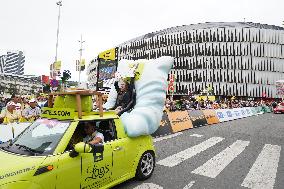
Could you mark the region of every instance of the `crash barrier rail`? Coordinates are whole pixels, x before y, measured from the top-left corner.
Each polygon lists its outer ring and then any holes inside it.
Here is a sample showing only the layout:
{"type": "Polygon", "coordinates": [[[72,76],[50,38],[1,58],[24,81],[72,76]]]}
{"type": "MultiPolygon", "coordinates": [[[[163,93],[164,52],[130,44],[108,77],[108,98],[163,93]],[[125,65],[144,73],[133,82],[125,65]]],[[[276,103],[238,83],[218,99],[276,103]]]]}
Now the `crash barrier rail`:
{"type": "Polygon", "coordinates": [[[171,134],[185,130],[203,126],[208,125],[239,119],[265,113],[269,113],[272,111],[270,107],[266,106],[260,106],[258,107],[246,107],[242,108],[224,109],[216,109],[194,110],[190,110],[170,112],[164,112],[160,126],[156,132],[152,134],[153,137],[157,137],[165,135],[171,134]]]}

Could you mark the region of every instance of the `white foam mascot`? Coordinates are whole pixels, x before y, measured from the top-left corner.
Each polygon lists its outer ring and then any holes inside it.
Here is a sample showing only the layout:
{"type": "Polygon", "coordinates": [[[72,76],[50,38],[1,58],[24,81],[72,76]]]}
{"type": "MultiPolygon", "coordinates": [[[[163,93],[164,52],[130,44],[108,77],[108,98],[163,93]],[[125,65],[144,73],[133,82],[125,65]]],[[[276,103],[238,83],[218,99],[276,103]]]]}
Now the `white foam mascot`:
{"type": "MultiPolygon", "coordinates": [[[[167,84],[167,80],[168,74],[171,68],[175,58],[165,56],[157,59],[149,60],[139,60],[135,61],[127,60],[121,60],[118,62],[118,66],[116,74],[116,79],[123,78],[132,77],[136,74],[134,83],[136,91],[136,103],[132,111],[123,113],[120,117],[123,123],[128,136],[133,137],[144,135],[148,135],[154,133],[158,128],[160,124],[162,117],[164,104],[166,97],[167,84]]],[[[117,96],[117,92],[114,86],[111,89],[108,99],[108,101],[104,104],[104,108],[108,109],[114,106],[117,96]]]]}

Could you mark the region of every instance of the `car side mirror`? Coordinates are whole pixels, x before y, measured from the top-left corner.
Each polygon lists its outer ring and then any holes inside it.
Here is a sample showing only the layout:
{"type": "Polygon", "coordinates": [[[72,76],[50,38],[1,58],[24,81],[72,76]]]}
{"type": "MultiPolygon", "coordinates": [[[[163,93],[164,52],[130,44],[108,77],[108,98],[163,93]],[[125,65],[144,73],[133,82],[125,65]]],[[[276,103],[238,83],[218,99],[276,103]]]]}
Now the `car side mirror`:
{"type": "Polygon", "coordinates": [[[88,153],[92,151],[92,147],[89,144],[82,142],[78,143],[77,143],[74,148],[69,154],[69,156],[73,158],[78,156],[80,152],[81,153],[88,153]]]}
{"type": "Polygon", "coordinates": [[[78,143],[77,143],[74,148],[74,150],[78,153],[87,153],[91,152],[92,148],[89,144],[82,142],[78,143]]]}

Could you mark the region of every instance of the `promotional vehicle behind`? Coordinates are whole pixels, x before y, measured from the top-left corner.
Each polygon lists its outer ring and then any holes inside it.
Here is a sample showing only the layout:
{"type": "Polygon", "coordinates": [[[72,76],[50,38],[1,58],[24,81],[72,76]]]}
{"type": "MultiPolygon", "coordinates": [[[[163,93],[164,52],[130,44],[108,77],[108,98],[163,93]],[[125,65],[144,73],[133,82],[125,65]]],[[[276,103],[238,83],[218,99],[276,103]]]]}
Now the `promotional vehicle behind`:
{"type": "MultiPolygon", "coordinates": [[[[0,145],[0,160],[1,164],[0,175],[0,189],[46,189],[57,188],[55,189],[78,188],[86,189],[93,188],[109,188],[129,179],[135,177],[140,180],[148,179],[152,174],[155,166],[155,152],[151,135],[130,138],[127,136],[120,118],[116,113],[111,111],[103,112],[100,104],[100,111],[95,111],[86,112],[82,111],[81,102],[81,97],[91,93],[83,92],[72,92],[62,94],[75,96],[78,112],[75,113],[75,109],[55,107],[44,108],[42,114],[42,118],[36,121],[13,140],[0,145]],[[96,130],[100,132],[104,135],[104,142],[100,144],[90,145],[82,142],[84,135],[84,125],[88,122],[96,126],[96,130]]],[[[93,93],[98,95],[101,103],[101,94],[97,92],[93,93]]],[[[48,102],[52,102],[52,98],[48,102]]]]}
{"type": "Polygon", "coordinates": [[[274,114],[279,113],[284,113],[284,103],[282,103],[284,102],[280,103],[273,109],[273,113],[276,113],[274,114]]]}

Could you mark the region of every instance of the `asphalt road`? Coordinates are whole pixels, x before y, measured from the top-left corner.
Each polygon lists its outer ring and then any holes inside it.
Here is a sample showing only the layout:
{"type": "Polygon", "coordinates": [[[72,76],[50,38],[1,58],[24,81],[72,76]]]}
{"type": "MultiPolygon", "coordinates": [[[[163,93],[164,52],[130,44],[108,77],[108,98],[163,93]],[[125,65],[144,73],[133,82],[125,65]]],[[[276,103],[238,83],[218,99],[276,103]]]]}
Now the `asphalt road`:
{"type": "Polygon", "coordinates": [[[191,129],[183,132],[170,138],[161,138],[153,144],[155,144],[157,154],[155,170],[151,178],[145,181],[137,181],[133,179],[116,186],[115,189],[142,189],[146,188],[183,189],[193,188],[200,189],[210,189],[214,188],[219,189],[252,188],[263,189],[273,188],[278,189],[284,189],[284,114],[275,115],[271,113],[261,115],[203,127],[191,129]]]}

